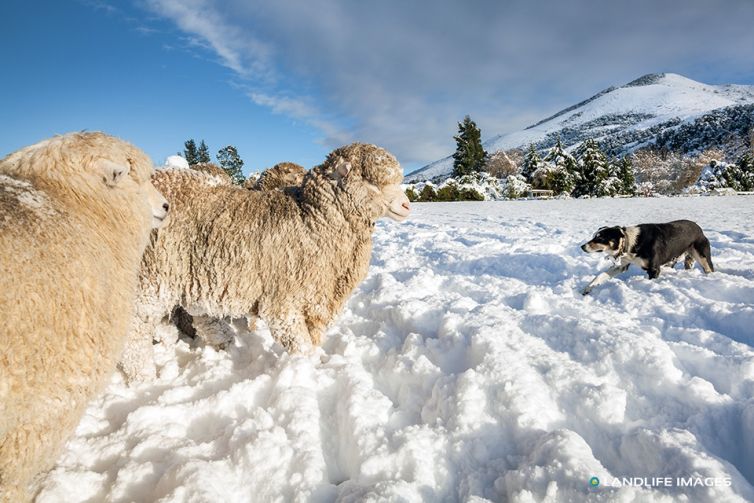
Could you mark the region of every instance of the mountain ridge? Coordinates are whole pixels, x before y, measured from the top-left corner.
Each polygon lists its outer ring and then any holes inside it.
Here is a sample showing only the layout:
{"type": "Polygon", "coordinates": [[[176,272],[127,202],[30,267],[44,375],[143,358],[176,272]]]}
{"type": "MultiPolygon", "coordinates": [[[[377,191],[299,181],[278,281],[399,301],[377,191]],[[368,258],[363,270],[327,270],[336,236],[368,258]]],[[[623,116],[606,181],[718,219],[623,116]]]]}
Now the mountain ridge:
{"type": "MultiPolygon", "coordinates": [[[[728,133],[736,135],[743,134],[748,127],[754,126],[754,86],[733,84],[713,85],[704,84],[675,73],[649,73],[620,86],[611,86],[576,104],[561,110],[521,130],[491,137],[482,144],[488,152],[525,147],[532,143],[539,151],[550,147],[559,136],[567,149],[572,149],[588,138],[594,138],[613,155],[622,155],[643,146],[660,141],[664,144],[680,147],[684,152],[717,145],[725,140],[728,133]],[[684,135],[680,139],[673,135],[684,135]]],[[[406,175],[406,182],[434,179],[451,176],[453,157],[448,156],[406,175]]]]}

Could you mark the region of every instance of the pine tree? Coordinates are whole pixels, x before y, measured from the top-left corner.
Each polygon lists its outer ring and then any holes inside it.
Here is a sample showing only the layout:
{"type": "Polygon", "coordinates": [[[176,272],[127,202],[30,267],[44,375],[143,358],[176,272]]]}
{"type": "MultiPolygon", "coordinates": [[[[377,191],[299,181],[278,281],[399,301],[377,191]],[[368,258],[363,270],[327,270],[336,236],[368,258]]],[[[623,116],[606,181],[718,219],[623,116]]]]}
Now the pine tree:
{"type": "Polygon", "coordinates": [[[211,158],[209,152],[208,147],[203,139],[200,143],[197,153],[197,163],[207,163],[211,162],[211,158]]]}
{"type": "Polygon", "coordinates": [[[740,190],[745,191],[750,191],[754,190],[754,156],[750,153],[746,151],[739,159],[737,163],[739,174],[738,173],[739,179],[740,190]]]}
{"type": "Polygon", "coordinates": [[[617,177],[620,181],[620,193],[624,195],[629,195],[633,196],[636,195],[636,183],[633,165],[630,156],[625,156],[617,163],[617,177]]]}
{"type": "Polygon", "coordinates": [[[604,195],[604,183],[609,177],[608,163],[605,157],[596,141],[592,139],[588,139],[579,147],[578,164],[580,177],[574,190],[574,195],[579,196],[589,195],[590,196],[600,196],[604,195]]]}
{"type": "Polygon", "coordinates": [[[217,158],[220,165],[231,178],[234,183],[239,185],[243,183],[245,179],[242,171],[243,163],[236,148],[232,145],[228,145],[218,151],[217,158]]]}
{"type": "Polygon", "coordinates": [[[454,161],[453,168],[453,176],[458,177],[482,171],[487,159],[487,153],[484,149],[481,142],[481,131],[468,115],[458,125],[459,134],[453,137],[457,144],[457,149],[453,156],[454,161]]]}
{"type": "Polygon", "coordinates": [[[529,149],[525,155],[522,167],[521,174],[523,176],[527,183],[531,183],[534,172],[542,166],[542,161],[538,153],[533,144],[530,144],[529,149]]]}
{"type": "Polygon", "coordinates": [[[575,158],[564,150],[559,135],[557,141],[549,151],[544,160],[551,165],[548,183],[549,187],[557,194],[569,194],[573,191],[578,179],[578,167],[575,158]]]}
{"type": "Polygon", "coordinates": [[[188,139],[184,144],[185,148],[183,153],[183,157],[185,158],[187,162],[190,166],[198,163],[198,153],[196,145],[194,139],[188,139]]]}

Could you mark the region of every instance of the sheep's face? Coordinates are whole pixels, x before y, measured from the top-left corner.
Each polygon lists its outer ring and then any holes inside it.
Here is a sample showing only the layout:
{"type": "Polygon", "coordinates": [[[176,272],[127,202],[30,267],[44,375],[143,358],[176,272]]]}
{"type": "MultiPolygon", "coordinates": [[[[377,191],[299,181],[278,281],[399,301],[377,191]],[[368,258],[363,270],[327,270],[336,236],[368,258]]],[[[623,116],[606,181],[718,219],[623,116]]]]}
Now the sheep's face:
{"type": "Polygon", "coordinates": [[[409,216],[411,208],[409,200],[399,183],[403,178],[399,166],[391,178],[383,173],[380,180],[389,182],[385,184],[374,183],[370,180],[352,173],[352,164],[340,158],[336,163],[333,173],[333,177],[353,192],[363,192],[372,210],[371,213],[375,219],[385,217],[399,222],[403,221],[409,216]],[[397,179],[398,183],[389,183],[397,179]]]}
{"type": "Polygon", "coordinates": [[[386,216],[398,222],[404,221],[410,215],[410,203],[408,198],[400,185],[392,184],[387,186],[383,187],[381,191],[386,201],[386,209],[382,216],[386,216]]]}
{"type": "Polygon", "coordinates": [[[128,214],[127,218],[138,218],[145,227],[158,227],[167,215],[167,202],[151,183],[150,179],[153,169],[151,161],[145,153],[131,144],[101,132],[82,132],[53,137],[15,152],[0,161],[3,172],[11,175],[34,179],[43,184],[53,184],[62,195],[68,191],[76,201],[94,201],[98,204],[118,209],[122,215],[128,214]]]}
{"type": "Polygon", "coordinates": [[[152,228],[160,228],[167,218],[169,206],[167,200],[154,186],[151,181],[153,170],[151,163],[147,157],[137,151],[135,152],[128,152],[125,156],[111,155],[106,158],[99,158],[94,163],[98,170],[107,190],[117,192],[119,196],[124,196],[130,198],[135,198],[143,203],[142,207],[145,218],[149,221],[152,228]]]}

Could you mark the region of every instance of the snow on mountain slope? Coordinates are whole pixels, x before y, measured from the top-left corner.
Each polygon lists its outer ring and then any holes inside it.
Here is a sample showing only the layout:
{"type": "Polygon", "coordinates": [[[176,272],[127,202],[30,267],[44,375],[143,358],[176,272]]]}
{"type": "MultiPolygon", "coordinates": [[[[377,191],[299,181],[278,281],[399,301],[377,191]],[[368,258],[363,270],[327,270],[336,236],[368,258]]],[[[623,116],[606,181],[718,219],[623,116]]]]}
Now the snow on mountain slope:
{"type": "Polygon", "coordinates": [[[509,501],[513,503],[615,501],[721,503],[754,501],[754,221],[752,197],[610,199],[416,204],[414,216],[404,224],[378,223],[369,273],[329,332],[323,348],[310,355],[287,355],[264,328],[242,333],[228,351],[158,345],[161,371],[158,381],[130,390],[116,377],[104,394],[93,402],[55,468],[45,477],[37,503],[116,502],[418,501],[509,501]],[[698,221],[711,241],[716,273],[665,269],[657,281],[633,268],[583,298],[578,291],[608,263],[577,248],[601,225],[690,218],[698,221]],[[617,487],[613,477],[671,478],[672,487],[617,487]],[[679,487],[678,478],[695,481],[693,486],[679,487]],[[602,481],[598,488],[588,486],[593,475],[602,481]]]}
{"type": "MultiPolygon", "coordinates": [[[[533,143],[539,148],[545,148],[554,143],[556,137],[559,133],[565,145],[571,149],[588,137],[607,142],[618,148],[623,148],[637,142],[644,142],[667,130],[712,111],[734,106],[754,104],[754,86],[736,85],[709,85],[697,82],[677,74],[648,74],[622,87],[607,89],[587,100],[564,110],[526,129],[492,138],[483,144],[488,152],[526,146],[533,143]],[[646,132],[646,134],[632,134],[632,132],[646,132]]],[[[449,174],[452,170],[452,158],[448,157],[430,164],[408,175],[405,181],[415,181],[449,174]]]]}

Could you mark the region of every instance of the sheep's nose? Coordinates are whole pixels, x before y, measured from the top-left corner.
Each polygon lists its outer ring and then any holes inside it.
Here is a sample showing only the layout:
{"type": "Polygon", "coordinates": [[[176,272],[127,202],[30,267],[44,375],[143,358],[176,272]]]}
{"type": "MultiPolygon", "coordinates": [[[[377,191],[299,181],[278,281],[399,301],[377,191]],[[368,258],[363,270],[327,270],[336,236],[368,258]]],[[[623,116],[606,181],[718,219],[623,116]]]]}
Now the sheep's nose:
{"type": "Polygon", "coordinates": [[[167,202],[162,205],[163,209],[167,212],[169,209],[169,204],[167,202]]]}
{"type": "Polygon", "coordinates": [[[402,207],[408,211],[410,211],[410,203],[407,201],[402,204],[402,207]]]}

